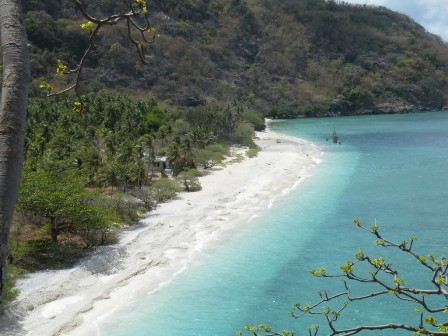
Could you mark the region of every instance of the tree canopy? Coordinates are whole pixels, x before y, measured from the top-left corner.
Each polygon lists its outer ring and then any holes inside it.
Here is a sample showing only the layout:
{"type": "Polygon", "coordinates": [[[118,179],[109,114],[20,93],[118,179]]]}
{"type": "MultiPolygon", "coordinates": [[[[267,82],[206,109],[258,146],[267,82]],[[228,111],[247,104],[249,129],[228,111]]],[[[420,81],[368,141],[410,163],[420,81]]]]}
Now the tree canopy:
{"type": "Polygon", "coordinates": [[[102,203],[99,194],[92,191],[87,191],[83,180],[76,171],[72,170],[59,171],[55,170],[50,171],[40,170],[33,171],[26,167],[22,174],[21,190],[19,196],[17,204],[18,210],[33,214],[42,217],[49,222],[43,224],[49,224],[52,241],[57,242],[58,237],[61,232],[66,231],[79,232],[85,240],[87,246],[95,245],[98,241],[99,243],[104,242],[105,234],[110,228],[114,222],[119,221],[118,216],[114,216],[113,212],[102,203]],[[101,239],[95,239],[94,236],[99,234],[101,231],[101,239]]]}

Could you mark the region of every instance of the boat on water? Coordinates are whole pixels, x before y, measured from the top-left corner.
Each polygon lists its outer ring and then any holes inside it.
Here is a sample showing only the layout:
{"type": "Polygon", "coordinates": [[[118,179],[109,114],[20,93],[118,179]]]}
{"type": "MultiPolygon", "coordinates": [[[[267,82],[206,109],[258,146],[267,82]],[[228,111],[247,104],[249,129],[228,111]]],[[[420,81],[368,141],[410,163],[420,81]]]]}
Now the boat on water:
{"type": "Polygon", "coordinates": [[[333,143],[338,143],[338,138],[335,128],[334,128],[332,136],[333,143]]]}

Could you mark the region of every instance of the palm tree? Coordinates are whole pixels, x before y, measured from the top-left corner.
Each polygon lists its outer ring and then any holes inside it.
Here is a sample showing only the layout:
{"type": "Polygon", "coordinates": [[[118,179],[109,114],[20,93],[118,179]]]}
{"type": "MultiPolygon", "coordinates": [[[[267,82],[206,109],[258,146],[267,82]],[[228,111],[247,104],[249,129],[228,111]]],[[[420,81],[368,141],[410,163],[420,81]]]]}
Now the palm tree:
{"type": "Polygon", "coordinates": [[[149,181],[151,181],[153,177],[154,173],[154,161],[156,157],[156,154],[154,144],[154,137],[150,134],[145,134],[140,138],[138,142],[140,145],[143,151],[143,156],[142,160],[146,161],[146,169],[149,174],[149,181]]]}
{"type": "Polygon", "coordinates": [[[194,159],[193,161],[194,155],[194,150],[191,145],[191,141],[187,138],[182,141],[177,135],[174,139],[168,151],[169,161],[172,167],[173,171],[173,175],[176,176],[186,168],[195,168],[194,159]]]}

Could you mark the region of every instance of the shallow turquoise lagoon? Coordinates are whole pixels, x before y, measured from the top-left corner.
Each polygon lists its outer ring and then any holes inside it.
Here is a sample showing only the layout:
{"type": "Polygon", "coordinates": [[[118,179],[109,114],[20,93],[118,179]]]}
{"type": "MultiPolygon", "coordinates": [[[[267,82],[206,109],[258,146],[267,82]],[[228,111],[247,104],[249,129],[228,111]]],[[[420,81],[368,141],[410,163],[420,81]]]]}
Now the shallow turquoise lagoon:
{"type": "MultiPolygon", "coordinates": [[[[280,330],[286,329],[306,332],[306,326],[317,323],[324,325],[323,320],[294,320],[287,313],[295,303],[311,303],[317,300],[316,290],[325,288],[334,293],[344,289],[337,279],[316,279],[308,273],[308,269],[322,267],[335,271],[361,247],[377,257],[382,256],[403,267],[402,275],[409,285],[425,286],[429,274],[420,275],[418,263],[408,257],[402,262],[389,250],[376,247],[371,236],[352,226],[352,220],[358,218],[370,226],[376,222],[387,236],[398,241],[413,236],[418,236],[416,248],[424,254],[447,255],[448,183],[448,113],[434,112],[425,114],[418,114],[276,121],[270,124],[271,130],[312,141],[323,149],[322,162],[300,186],[278,201],[267,211],[254,219],[231,238],[206,251],[194,266],[174,278],[170,284],[112,316],[101,327],[101,335],[122,336],[147,336],[233,335],[247,324],[269,324],[280,330]],[[335,127],[342,144],[332,144],[330,137],[335,127]]],[[[395,305],[393,297],[383,297],[350,306],[345,313],[340,326],[394,322],[410,322],[418,318],[413,305],[395,305]]],[[[406,335],[410,333],[392,332],[374,332],[375,335],[406,335]]],[[[363,289],[354,286],[354,293],[361,293],[363,289]]]]}

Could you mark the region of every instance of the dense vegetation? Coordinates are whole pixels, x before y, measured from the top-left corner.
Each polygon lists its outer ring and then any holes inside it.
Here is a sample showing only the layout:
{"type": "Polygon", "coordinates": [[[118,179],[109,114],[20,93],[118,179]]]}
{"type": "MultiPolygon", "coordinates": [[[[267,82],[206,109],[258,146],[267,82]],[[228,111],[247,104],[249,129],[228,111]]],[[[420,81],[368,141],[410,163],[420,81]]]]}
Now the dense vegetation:
{"type": "MultiPolygon", "coordinates": [[[[83,96],[87,108],[81,113],[75,106],[75,99],[64,96],[49,98],[33,98],[29,100],[25,145],[25,163],[15,219],[10,238],[10,266],[18,269],[33,270],[67,266],[80,256],[83,249],[113,242],[117,228],[137,221],[140,213],[150,210],[155,204],[172,198],[180,191],[196,191],[202,189],[197,177],[230,155],[228,145],[236,143],[256,149],[253,139],[254,128],[260,129],[264,127],[262,116],[246,108],[245,102],[236,101],[221,110],[201,107],[184,110],[169,110],[162,108],[152,99],[134,101],[123,96],[110,95],[104,91],[100,94],[83,96]]],[[[15,277],[17,272],[9,271],[10,276],[15,277]]]]}
{"type": "MultiPolygon", "coordinates": [[[[138,97],[155,97],[166,107],[185,106],[225,106],[236,98],[244,98],[256,109],[275,117],[287,117],[369,113],[383,113],[442,108],[446,105],[447,85],[448,46],[439,38],[426,32],[423,28],[406,16],[381,7],[350,5],[334,1],[314,0],[232,0],[164,1],[156,0],[149,3],[153,23],[160,35],[156,44],[146,47],[150,64],[142,65],[127,41],[126,29],[117,28],[103,33],[95,53],[88,61],[88,70],[83,73],[84,88],[89,92],[97,92],[107,87],[119,92],[138,97]]],[[[53,78],[58,58],[70,65],[76,61],[87,42],[87,32],[80,29],[79,16],[66,1],[35,1],[25,0],[26,23],[32,48],[33,94],[40,95],[39,85],[43,79],[49,80],[60,88],[65,82],[59,77],[53,78]]],[[[88,7],[96,12],[106,15],[118,10],[122,2],[107,0],[89,2],[88,7]]]]}

